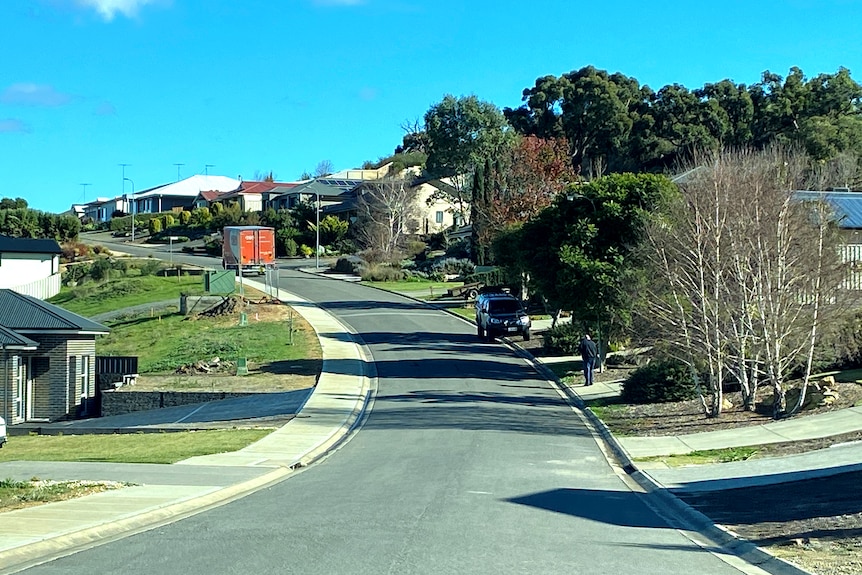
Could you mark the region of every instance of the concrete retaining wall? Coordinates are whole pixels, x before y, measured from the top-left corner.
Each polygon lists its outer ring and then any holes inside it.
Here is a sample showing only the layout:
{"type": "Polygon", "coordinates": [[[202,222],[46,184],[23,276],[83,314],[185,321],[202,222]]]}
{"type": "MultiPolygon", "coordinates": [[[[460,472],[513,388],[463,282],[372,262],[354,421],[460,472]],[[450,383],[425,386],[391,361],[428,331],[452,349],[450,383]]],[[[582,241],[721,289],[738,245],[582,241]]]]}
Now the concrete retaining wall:
{"type": "Polygon", "coordinates": [[[177,392],[167,391],[161,392],[106,390],[101,392],[101,415],[104,417],[148,410],[215,401],[243,397],[260,394],[236,392],[177,392]]]}
{"type": "Polygon", "coordinates": [[[189,315],[193,313],[200,313],[221,302],[225,299],[220,296],[210,296],[206,295],[202,296],[193,296],[182,294],[180,301],[180,313],[183,315],[189,315]]]}

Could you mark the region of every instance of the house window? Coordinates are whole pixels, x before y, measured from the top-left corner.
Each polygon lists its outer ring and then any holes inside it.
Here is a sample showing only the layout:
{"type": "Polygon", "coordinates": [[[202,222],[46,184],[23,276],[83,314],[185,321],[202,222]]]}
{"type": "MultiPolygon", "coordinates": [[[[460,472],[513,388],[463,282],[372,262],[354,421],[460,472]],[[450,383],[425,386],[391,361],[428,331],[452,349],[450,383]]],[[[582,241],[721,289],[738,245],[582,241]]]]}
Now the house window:
{"type": "Polygon", "coordinates": [[[23,398],[25,393],[25,383],[24,362],[22,357],[18,356],[12,356],[12,368],[14,376],[14,386],[15,390],[14,403],[14,416],[18,419],[25,419],[23,398]]]}
{"type": "Polygon", "coordinates": [[[91,397],[91,390],[89,389],[90,373],[90,356],[81,356],[80,359],[80,373],[79,373],[81,393],[87,397],[91,397]]]}
{"type": "Polygon", "coordinates": [[[444,212],[442,211],[436,211],[435,216],[435,222],[438,224],[442,224],[444,220],[444,212]]]}

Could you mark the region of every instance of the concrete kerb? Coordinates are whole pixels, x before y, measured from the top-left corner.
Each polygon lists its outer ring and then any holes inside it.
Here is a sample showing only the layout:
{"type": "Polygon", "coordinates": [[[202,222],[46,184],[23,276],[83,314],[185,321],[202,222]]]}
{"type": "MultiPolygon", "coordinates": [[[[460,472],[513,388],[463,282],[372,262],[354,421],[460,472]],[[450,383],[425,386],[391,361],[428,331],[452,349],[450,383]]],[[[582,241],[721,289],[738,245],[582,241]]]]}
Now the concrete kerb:
{"type": "Polygon", "coordinates": [[[742,559],[748,563],[773,575],[812,575],[810,572],[772,555],[761,548],[716,524],[706,516],[684,502],[648,474],[637,467],[623,447],[613,435],[605,423],[587,406],[577,392],[561,382],[555,373],[514,342],[509,340],[505,342],[522,357],[531,363],[535,369],[564,392],[571,402],[585,414],[593,430],[598,433],[599,439],[607,446],[621,468],[647,493],[659,500],[661,510],[670,511],[694,531],[700,534],[725,551],[742,559]]]}
{"type": "MultiPolygon", "coordinates": [[[[363,367],[362,384],[352,410],[346,416],[341,426],[334,430],[329,436],[316,446],[299,456],[290,466],[293,469],[309,466],[340,446],[356,429],[365,414],[373,396],[373,383],[376,379],[376,375],[373,362],[369,360],[369,353],[357,332],[327,312],[325,312],[354,342],[363,367]]],[[[280,301],[292,306],[315,330],[319,339],[321,335],[309,319],[307,310],[312,307],[319,309],[310,302],[294,294],[279,289],[280,301]]],[[[248,284],[262,292],[266,292],[266,286],[254,280],[243,280],[248,284]]],[[[323,372],[326,368],[327,360],[324,356],[323,365],[323,372]]],[[[304,404],[299,411],[301,413],[304,404]]]]}
{"type": "Polygon", "coordinates": [[[0,552],[0,575],[10,574],[72,554],[96,545],[101,545],[134,534],[149,530],[231,502],[281,481],[294,471],[288,468],[279,468],[260,476],[237,484],[212,491],[202,495],[193,496],[126,517],[109,521],[83,529],[63,533],[32,543],[28,543],[0,552]]]}

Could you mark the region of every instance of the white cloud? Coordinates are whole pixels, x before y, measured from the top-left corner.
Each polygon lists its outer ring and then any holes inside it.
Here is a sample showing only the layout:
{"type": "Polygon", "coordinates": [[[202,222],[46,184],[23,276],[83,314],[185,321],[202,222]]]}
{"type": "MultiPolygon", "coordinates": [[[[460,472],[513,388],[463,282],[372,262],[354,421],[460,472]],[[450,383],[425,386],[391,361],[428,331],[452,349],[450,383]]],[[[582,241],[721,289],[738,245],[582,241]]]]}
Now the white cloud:
{"type": "Polygon", "coordinates": [[[99,12],[106,21],[111,21],[119,13],[130,18],[136,16],[139,9],[146,5],[155,3],[155,0],[76,0],[79,5],[92,8],[99,12]]]}
{"type": "Polygon", "coordinates": [[[72,100],[72,96],[56,91],[52,86],[29,83],[18,83],[9,87],[0,94],[0,102],[5,104],[35,106],[55,107],[64,105],[72,100]]]}
{"type": "Polygon", "coordinates": [[[9,118],[11,119],[0,119],[0,133],[27,133],[31,132],[31,128],[21,120],[9,118]]]}

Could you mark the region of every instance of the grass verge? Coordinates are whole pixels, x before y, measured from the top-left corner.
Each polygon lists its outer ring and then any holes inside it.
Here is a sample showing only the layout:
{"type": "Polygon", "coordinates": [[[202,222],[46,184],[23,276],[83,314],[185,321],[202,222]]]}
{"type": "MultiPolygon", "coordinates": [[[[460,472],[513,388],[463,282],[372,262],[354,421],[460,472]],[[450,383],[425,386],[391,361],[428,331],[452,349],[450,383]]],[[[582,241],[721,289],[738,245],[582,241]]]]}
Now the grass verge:
{"type": "Polygon", "coordinates": [[[215,357],[230,360],[245,356],[249,362],[261,364],[279,361],[291,363],[321,357],[318,343],[311,328],[299,330],[300,320],[296,318],[292,341],[287,322],[275,321],[256,321],[251,311],[249,325],[239,326],[235,317],[212,319],[189,320],[177,313],[153,317],[147,315],[121,319],[110,324],[111,333],[97,341],[98,355],[139,356],[139,373],[170,373],[182,365],[215,357]]]}
{"type": "Polygon", "coordinates": [[[709,450],[695,451],[686,454],[659,456],[655,456],[633,459],[637,462],[658,462],[663,463],[670,467],[677,467],[691,465],[699,465],[740,461],[744,461],[754,456],[760,449],[755,446],[748,447],[738,447],[709,450]]]}
{"type": "Polygon", "coordinates": [[[53,502],[66,500],[125,486],[125,484],[114,482],[92,481],[42,481],[35,478],[27,481],[17,481],[10,479],[0,480],[0,511],[8,511],[53,502]]]}
{"type": "Polygon", "coordinates": [[[143,463],[170,464],[190,457],[237,451],[268,435],[274,429],[236,429],[159,433],[38,436],[14,436],[0,451],[0,461],[55,461],[78,462],[143,463]]]}
{"type": "Polygon", "coordinates": [[[51,303],[78,314],[89,317],[102,313],[137,305],[176,299],[179,306],[180,293],[199,295],[203,293],[203,276],[162,277],[149,275],[136,277],[126,277],[100,283],[90,283],[74,288],[63,287],[59,294],[47,300],[51,303]]]}
{"type": "Polygon", "coordinates": [[[448,289],[461,286],[464,282],[447,282],[423,281],[366,281],[360,282],[361,284],[395,292],[423,292],[430,297],[435,296],[444,295],[448,289]]]}

